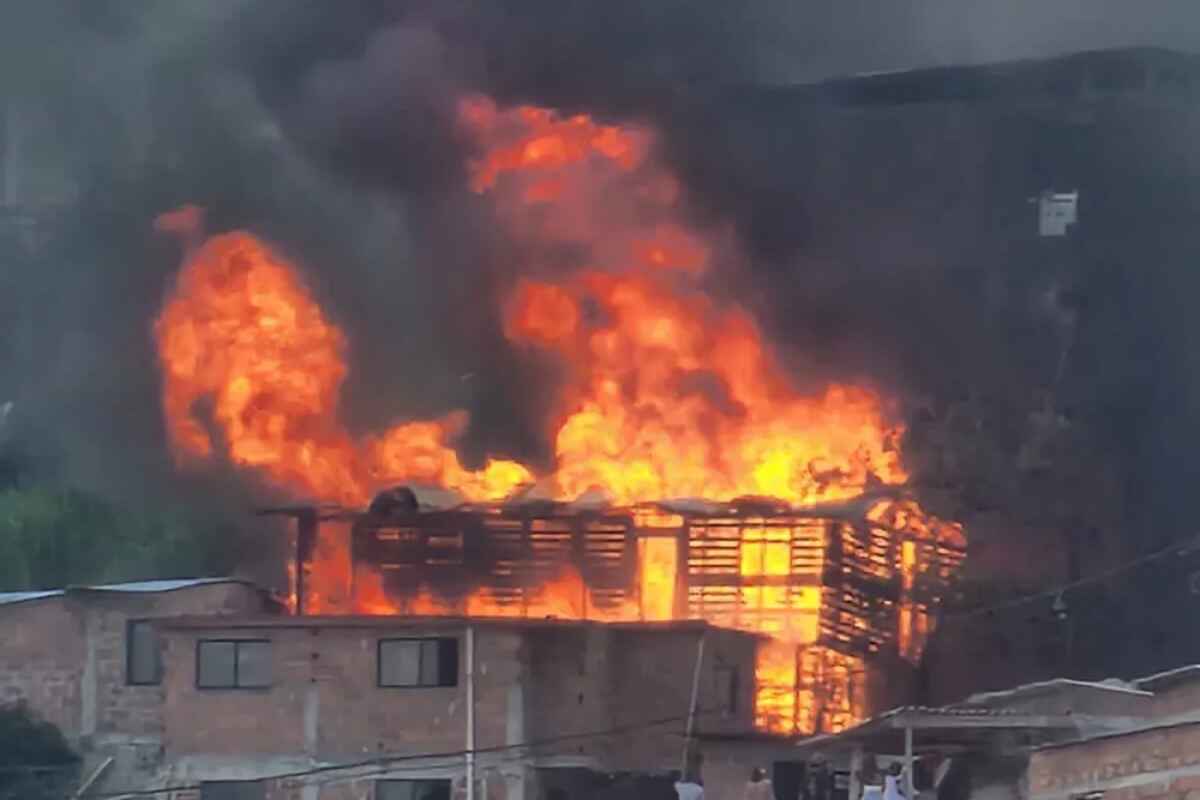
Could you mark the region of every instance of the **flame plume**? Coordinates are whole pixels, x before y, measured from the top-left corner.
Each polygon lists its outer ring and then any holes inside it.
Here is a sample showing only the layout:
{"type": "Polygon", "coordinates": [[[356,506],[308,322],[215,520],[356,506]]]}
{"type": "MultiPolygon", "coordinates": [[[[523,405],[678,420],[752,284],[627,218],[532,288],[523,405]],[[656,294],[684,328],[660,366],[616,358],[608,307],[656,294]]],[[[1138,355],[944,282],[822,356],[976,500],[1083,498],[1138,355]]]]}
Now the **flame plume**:
{"type": "Polygon", "coordinates": [[[516,462],[491,461],[478,473],[465,469],[449,444],[465,424],[460,414],[433,421],[400,424],[364,442],[355,442],[338,419],[338,395],[347,371],[344,360],[345,336],[325,317],[291,265],[249,233],[231,233],[210,238],[188,258],[155,328],[164,380],[163,403],[171,445],[182,460],[212,457],[218,447],[233,464],[258,470],[274,484],[296,494],[354,505],[364,504],[378,487],[408,480],[440,484],[478,500],[503,498],[531,474],[516,462]],[[205,401],[211,405],[210,420],[198,410],[205,401]]]}
{"type": "MultiPolygon", "coordinates": [[[[706,290],[714,269],[737,256],[731,237],[721,230],[699,230],[682,213],[679,183],[656,157],[652,131],[526,106],[502,110],[485,97],[460,102],[460,124],[476,150],[467,170],[472,190],[489,199],[498,223],[527,261],[504,301],[504,336],[514,345],[558,361],[563,367],[552,426],[557,469],[541,480],[561,500],[599,491],[618,505],[690,496],[721,500],[753,494],[800,504],[856,497],[875,484],[900,486],[908,480],[896,445],[903,430],[890,422],[887,405],[872,387],[836,383],[810,393],[796,389],[747,310],[706,290]]],[[[361,506],[380,488],[404,482],[438,485],[472,500],[500,499],[536,479],[531,469],[515,461],[495,459],[476,472],[462,466],[452,444],[468,422],[460,411],[440,419],[408,421],[359,440],[350,435],[338,415],[338,397],[347,373],[344,335],[323,313],[293,267],[252,234],[238,232],[213,237],[191,250],[155,327],[163,377],[163,405],[172,447],[182,462],[222,457],[296,496],[361,506]]],[[[791,572],[789,529],[745,528],[738,543],[741,575],[752,579],[740,590],[742,606],[770,612],[751,619],[712,620],[773,634],[777,640],[759,652],[756,723],[765,730],[792,732],[844,726],[858,713],[846,696],[817,698],[822,679],[846,686],[861,669],[855,659],[811,647],[821,591],[771,584],[791,572]]],[[[390,599],[375,575],[358,580],[352,607],[366,613],[433,613],[590,615],[588,593],[578,574],[563,574],[522,609],[495,603],[481,590],[455,605],[423,592],[403,602],[390,599]]],[[[618,618],[671,619],[679,610],[674,596],[678,564],[673,540],[646,538],[639,545],[641,607],[605,612],[618,618]]],[[[335,608],[349,560],[342,537],[323,537],[317,549],[312,595],[315,608],[335,608]]],[[[872,510],[872,518],[917,539],[961,538],[961,529],[929,519],[907,501],[872,510]]],[[[901,651],[912,658],[928,625],[922,611],[901,608],[901,651]]],[[[903,555],[904,591],[912,589],[915,552],[908,541],[903,555]]],[[[173,216],[161,226],[178,229],[173,216]]]]}

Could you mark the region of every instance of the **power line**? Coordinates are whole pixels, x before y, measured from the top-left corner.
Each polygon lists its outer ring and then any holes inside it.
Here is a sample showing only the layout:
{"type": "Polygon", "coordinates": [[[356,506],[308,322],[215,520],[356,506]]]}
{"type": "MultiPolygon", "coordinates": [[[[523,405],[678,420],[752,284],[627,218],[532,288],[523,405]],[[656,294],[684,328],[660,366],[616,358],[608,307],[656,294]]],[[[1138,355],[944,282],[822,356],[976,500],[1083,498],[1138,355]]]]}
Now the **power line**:
{"type": "MultiPolygon", "coordinates": [[[[503,753],[509,751],[531,750],[564,742],[588,740],[648,729],[686,720],[687,714],[639,722],[586,733],[567,734],[523,743],[453,751],[375,757],[358,761],[324,765],[295,771],[258,777],[254,781],[281,781],[368,767],[386,768],[391,764],[442,759],[444,763],[422,764],[422,769],[433,769],[459,765],[467,753],[482,754],[503,753]]],[[[201,783],[164,786],[159,788],[83,794],[84,800],[118,800],[122,798],[150,797],[173,792],[199,791],[201,783]]],[[[526,754],[520,753],[500,762],[514,761],[526,758],[526,754]]],[[[720,713],[721,709],[710,709],[696,712],[704,715],[720,713]]]]}
{"type": "Polygon", "coordinates": [[[1189,550],[1200,546],[1200,536],[1193,536],[1186,540],[1173,543],[1162,549],[1116,566],[1098,574],[1019,597],[1011,601],[955,613],[942,614],[942,620],[956,620],[967,619],[994,612],[1007,610],[1029,604],[1038,600],[1055,598],[1068,591],[1085,586],[1104,582],[1119,575],[1145,565],[1171,556],[1183,554],[1189,550]]]}

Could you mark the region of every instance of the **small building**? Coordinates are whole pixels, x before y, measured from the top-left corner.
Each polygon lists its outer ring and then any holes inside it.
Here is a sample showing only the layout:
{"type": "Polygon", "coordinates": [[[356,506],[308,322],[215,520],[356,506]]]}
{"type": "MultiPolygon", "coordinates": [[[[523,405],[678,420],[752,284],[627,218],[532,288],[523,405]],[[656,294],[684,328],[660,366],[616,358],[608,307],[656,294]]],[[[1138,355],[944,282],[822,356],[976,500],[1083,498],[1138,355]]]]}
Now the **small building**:
{"type": "MultiPolygon", "coordinates": [[[[671,623],[607,623],[552,620],[340,615],[227,619],[189,615],[159,623],[164,644],[164,732],[161,768],[145,786],[203,786],[202,798],[294,796],[337,800],[466,796],[466,772],[474,770],[476,797],[498,800],[533,798],[627,796],[673,796],[669,774],[703,758],[708,783],[739,786],[752,763],[707,740],[684,754],[687,729],[739,743],[754,738],[753,674],[758,636],[691,621],[671,623]],[[468,767],[466,752],[474,751],[474,767],[468,767]]],[[[769,741],[776,753],[790,750],[788,739],[769,741]]]]}
{"type": "Polygon", "coordinates": [[[961,703],[937,708],[907,707],[894,709],[834,736],[815,737],[799,744],[798,749],[808,759],[819,753],[849,777],[848,796],[858,798],[862,773],[871,771],[872,764],[909,763],[916,793],[951,800],[1038,797],[1029,791],[1036,750],[1086,738],[1109,736],[1141,726],[1153,713],[1159,698],[1143,684],[1118,681],[1091,682],[1057,679],[974,696],[961,703]]]}
{"type": "Polygon", "coordinates": [[[1028,776],[1028,797],[1032,800],[1071,799],[1085,797],[1112,800],[1147,800],[1151,798],[1169,798],[1173,800],[1191,800],[1200,795],[1200,665],[1191,665],[1136,681],[1134,686],[1152,695],[1147,716],[1120,730],[1100,731],[1045,745],[1031,753],[1028,776]]]}
{"type": "Polygon", "coordinates": [[[473,797],[490,800],[672,796],[672,772],[700,768],[713,793],[738,792],[751,767],[794,758],[791,737],[763,735],[755,730],[755,668],[762,634],[721,628],[701,621],[615,622],[519,618],[285,615],[275,598],[249,583],[231,579],[198,579],[0,594],[0,702],[25,701],[37,715],[59,726],[85,760],[82,776],[94,792],[161,790],[177,800],[218,800],[285,797],[306,800],[434,800],[467,796],[467,774],[475,775],[473,797]]]}
{"type": "Polygon", "coordinates": [[[109,774],[115,779],[138,762],[155,761],[162,745],[164,695],[157,637],[151,618],[188,613],[217,615],[263,613],[279,608],[272,595],[248,582],[228,577],[151,581],[0,594],[0,705],[23,701],[35,714],[59,727],[71,745],[89,762],[100,763],[112,756],[109,774]]]}

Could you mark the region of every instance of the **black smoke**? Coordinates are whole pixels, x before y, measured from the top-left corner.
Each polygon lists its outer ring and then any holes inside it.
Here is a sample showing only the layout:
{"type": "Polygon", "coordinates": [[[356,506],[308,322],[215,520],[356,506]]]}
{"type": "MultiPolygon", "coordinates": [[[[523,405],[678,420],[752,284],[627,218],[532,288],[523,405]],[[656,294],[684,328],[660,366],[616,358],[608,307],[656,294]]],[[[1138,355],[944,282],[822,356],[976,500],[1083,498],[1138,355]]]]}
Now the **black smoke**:
{"type": "MultiPolygon", "coordinates": [[[[721,276],[722,290],[755,308],[800,380],[866,379],[905,399],[916,431],[962,429],[971,458],[1008,465],[1030,438],[1028,416],[1051,393],[1053,410],[1090,432],[1088,453],[1120,466],[1126,506],[1106,526],[1162,529],[1194,476],[1182,444],[1200,430],[1190,403],[1196,392],[1187,344],[1195,332],[1180,306],[1192,287],[1188,233],[1172,222],[1168,247],[1152,207],[1188,208],[1194,197],[1186,174],[1188,129],[1167,113],[1136,116],[1109,109],[1097,125],[1026,116],[1001,106],[848,108],[808,103],[764,88],[856,72],[1053,55],[1093,47],[1148,45],[1200,47],[1191,3],[1006,3],[1003,15],[986,3],[760,3],[382,0],[319,4],[237,0],[182,6],[61,0],[26,6],[5,29],[4,108],[30,132],[21,143],[32,165],[6,183],[14,199],[54,200],[35,248],[10,225],[0,281],[0,402],[15,402],[9,423],[38,468],[122,496],[147,497],[178,481],[164,446],[150,328],[179,256],[150,230],[153,215],[188,201],[208,208],[210,229],[249,228],[295,260],[353,346],[346,404],[353,426],[368,431],[399,417],[432,415],[459,406],[472,411],[468,457],[489,451],[545,461],[546,369],[501,345],[495,298],[519,267],[481,202],[463,189],[465,148],[450,119],[459,93],[483,90],[503,103],[532,102],[655,125],[664,156],[685,179],[689,209],[698,222],[732,221],[747,258],[721,276]],[[1091,238],[1061,247],[1036,242],[1027,199],[1043,189],[1083,186],[1091,238]],[[1166,188],[1157,176],[1185,175],[1166,188]]],[[[974,498],[959,513],[1022,502],[1000,466],[953,491],[974,498]]]]}

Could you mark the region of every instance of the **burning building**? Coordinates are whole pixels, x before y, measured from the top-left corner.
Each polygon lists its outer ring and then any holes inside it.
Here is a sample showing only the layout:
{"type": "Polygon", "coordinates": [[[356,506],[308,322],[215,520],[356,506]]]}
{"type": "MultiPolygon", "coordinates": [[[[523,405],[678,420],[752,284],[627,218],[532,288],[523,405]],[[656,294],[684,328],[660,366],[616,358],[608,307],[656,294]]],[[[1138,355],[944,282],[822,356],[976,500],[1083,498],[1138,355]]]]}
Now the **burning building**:
{"type": "MultiPolygon", "coordinates": [[[[686,214],[679,183],[656,153],[653,131],[530,107],[502,109],[486,98],[469,97],[458,104],[462,134],[475,148],[466,175],[523,265],[502,296],[504,334],[512,346],[554,367],[560,377],[551,407],[554,468],[548,472],[515,460],[490,458],[476,469],[463,464],[453,444],[468,422],[464,414],[400,423],[381,433],[355,437],[338,415],[338,395],[347,373],[344,334],[324,315],[292,264],[248,232],[191,239],[185,265],[156,325],[168,428],[180,461],[224,457],[296,497],[361,509],[381,489],[398,484],[436,486],[444,499],[423,504],[409,490],[380,494],[368,513],[301,509],[297,534],[296,607],[302,613],[356,613],[645,621],[694,619],[768,635],[756,668],[758,727],[789,735],[841,728],[870,708],[868,660],[889,653],[914,661],[965,546],[961,527],[927,515],[907,493],[894,410],[879,389],[863,384],[796,385],[746,310],[717,291],[719,274],[737,268],[737,244],[718,226],[701,227],[686,214]]],[[[172,214],[159,227],[195,234],[196,214],[172,214]]]]}
{"type": "Polygon", "coordinates": [[[757,497],[727,501],[659,501],[625,507],[546,501],[465,504],[451,508],[421,507],[407,490],[411,504],[376,503],[369,512],[311,508],[275,509],[297,522],[294,606],[298,613],[361,613],[416,616],[553,618],[619,622],[691,620],[768,635],[758,652],[755,726],[771,733],[802,734],[839,729],[856,720],[904,683],[902,674],[892,673],[889,686],[873,680],[872,665],[896,655],[895,664],[918,659],[937,606],[964,554],[955,526],[930,527],[913,503],[890,493],[865,495],[851,501],[804,508],[757,497]]]}

